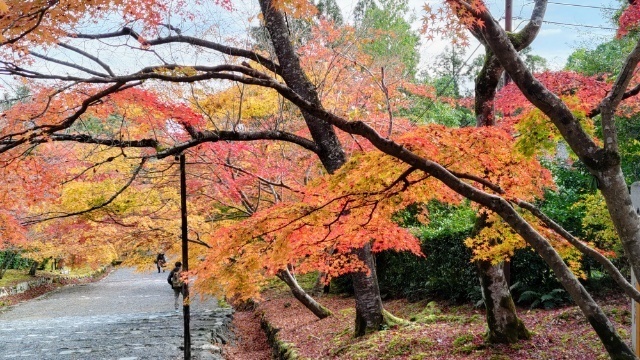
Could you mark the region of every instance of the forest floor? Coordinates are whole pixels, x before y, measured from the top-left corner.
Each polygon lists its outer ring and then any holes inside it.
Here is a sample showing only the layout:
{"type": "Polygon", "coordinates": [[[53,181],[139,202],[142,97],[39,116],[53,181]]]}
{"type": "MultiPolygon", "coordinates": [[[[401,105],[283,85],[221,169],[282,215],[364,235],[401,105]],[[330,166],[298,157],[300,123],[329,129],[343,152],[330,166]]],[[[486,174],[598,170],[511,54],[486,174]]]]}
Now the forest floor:
{"type": "MultiPolygon", "coordinates": [[[[225,355],[228,360],[267,360],[271,358],[271,350],[260,324],[262,315],[274,327],[280,329],[278,336],[279,340],[290,345],[301,359],[478,359],[496,360],[541,359],[608,359],[607,355],[597,336],[580,311],[576,306],[566,306],[548,310],[519,308],[518,314],[532,333],[532,339],[509,345],[486,345],[483,340],[485,325],[483,309],[469,305],[453,306],[434,301],[410,302],[403,300],[384,301],[384,307],[395,315],[411,321],[409,325],[394,327],[356,339],[352,337],[355,313],[353,298],[339,295],[328,295],[317,299],[332,311],[335,315],[320,321],[285,290],[272,288],[266,291],[254,311],[237,311],[234,316],[236,342],[225,346],[225,355]]],[[[610,294],[597,300],[624,340],[630,341],[630,301],[623,294],[610,294]]],[[[62,285],[56,283],[44,285],[21,294],[0,298],[0,311],[9,306],[37,297],[62,285]]],[[[67,279],[63,284],[96,281],[101,277],[76,279],[67,279]]]]}
{"type": "MultiPolygon", "coordinates": [[[[551,309],[537,309],[519,308],[518,313],[532,334],[532,339],[509,345],[486,345],[483,340],[485,329],[484,310],[469,305],[449,306],[441,302],[429,301],[411,303],[404,300],[384,301],[384,307],[395,315],[411,321],[409,325],[392,327],[357,339],[353,337],[355,311],[353,298],[331,295],[317,299],[333,311],[334,315],[320,321],[287,292],[271,290],[267,292],[255,311],[237,312],[234,321],[238,338],[236,344],[225,348],[228,360],[257,360],[270,358],[270,351],[266,344],[266,338],[260,327],[260,316],[264,316],[273,327],[280,329],[278,336],[279,340],[290,345],[301,359],[462,359],[512,360],[521,359],[608,359],[607,354],[594,331],[576,306],[568,306],[551,309]]],[[[598,299],[599,303],[625,341],[630,342],[630,302],[622,294],[614,294],[598,299]]]]}

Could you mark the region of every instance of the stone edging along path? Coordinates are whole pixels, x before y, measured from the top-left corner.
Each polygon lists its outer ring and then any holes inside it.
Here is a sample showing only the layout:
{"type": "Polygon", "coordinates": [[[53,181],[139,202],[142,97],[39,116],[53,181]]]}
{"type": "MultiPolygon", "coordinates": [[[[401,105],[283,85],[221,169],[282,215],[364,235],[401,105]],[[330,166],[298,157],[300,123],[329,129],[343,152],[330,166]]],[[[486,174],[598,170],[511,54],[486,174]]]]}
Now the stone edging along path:
{"type": "Polygon", "coordinates": [[[30,289],[47,284],[53,283],[53,278],[49,277],[38,277],[33,280],[28,281],[19,283],[11,286],[0,287],[0,298],[7,296],[23,293],[30,289]]]}
{"type": "Polygon", "coordinates": [[[31,289],[34,289],[47,284],[58,284],[63,285],[72,284],[76,282],[84,283],[84,282],[96,280],[114,269],[110,265],[99,269],[85,276],[80,277],[62,276],[37,276],[32,280],[5,287],[0,287],[0,299],[4,297],[23,293],[31,289]]]}
{"type": "Polygon", "coordinates": [[[272,358],[279,360],[295,360],[299,359],[299,356],[295,349],[294,345],[281,340],[278,334],[280,330],[272,325],[268,320],[266,314],[260,310],[255,313],[260,317],[260,324],[267,337],[267,342],[272,350],[272,358]]]}

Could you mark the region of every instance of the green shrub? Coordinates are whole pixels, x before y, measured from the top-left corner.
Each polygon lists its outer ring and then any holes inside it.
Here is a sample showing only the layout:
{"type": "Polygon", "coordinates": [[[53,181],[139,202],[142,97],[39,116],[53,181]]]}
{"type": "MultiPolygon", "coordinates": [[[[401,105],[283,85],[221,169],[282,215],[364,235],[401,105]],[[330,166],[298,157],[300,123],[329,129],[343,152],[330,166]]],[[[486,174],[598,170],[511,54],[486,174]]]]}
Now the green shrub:
{"type": "Polygon", "coordinates": [[[378,254],[376,261],[380,288],[383,295],[394,297],[405,297],[412,301],[416,301],[429,297],[449,300],[456,303],[474,301],[480,298],[479,282],[476,273],[475,267],[471,262],[471,252],[462,241],[469,236],[475,220],[475,212],[468,206],[456,207],[433,202],[427,205],[430,222],[428,226],[417,227],[416,215],[419,208],[415,205],[396,215],[396,220],[403,225],[410,225],[421,240],[422,250],[426,257],[420,258],[408,253],[385,252],[378,254]]]}
{"type": "Polygon", "coordinates": [[[518,299],[518,304],[529,304],[531,308],[536,308],[540,307],[543,308],[548,309],[563,305],[569,301],[569,297],[565,290],[560,288],[556,288],[547,293],[543,293],[530,290],[522,292],[518,299]]]}
{"type": "Polygon", "coordinates": [[[556,278],[553,272],[539,255],[532,249],[532,248],[529,247],[516,250],[512,258],[510,267],[511,271],[511,282],[514,284],[519,283],[512,289],[512,293],[515,299],[520,294],[529,290],[534,290],[542,293],[546,293],[554,289],[562,287],[556,278]]]}
{"type": "Polygon", "coordinates": [[[330,292],[338,294],[350,294],[350,295],[354,294],[354,290],[353,285],[352,278],[350,274],[346,274],[348,275],[343,275],[338,277],[331,280],[330,287],[330,292]]]}
{"type": "Polygon", "coordinates": [[[0,266],[5,267],[5,261],[10,261],[7,265],[7,269],[25,269],[30,267],[32,262],[30,259],[24,258],[18,253],[12,251],[6,250],[8,251],[0,251],[0,266]]]}
{"type": "MultiPolygon", "coordinates": [[[[456,303],[467,302],[476,303],[481,297],[475,266],[471,262],[471,251],[462,242],[470,235],[475,222],[475,212],[469,205],[455,206],[432,202],[425,205],[412,205],[394,215],[396,222],[412,231],[420,238],[422,250],[426,257],[420,258],[408,253],[384,252],[376,255],[376,262],[379,285],[383,297],[403,297],[415,302],[427,298],[446,299],[456,303]],[[420,223],[418,215],[426,209],[429,220],[428,226],[420,223]]],[[[556,163],[546,164],[552,171],[558,187],[555,191],[546,191],[545,200],[537,204],[545,213],[576,236],[587,240],[582,223],[586,209],[574,205],[586,195],[594,192],[591,176],[579,161],[570,166],[556,163]]],[[[514,299],[522,299],[518,304],[531,305],[537,300],[536,306],[549,306],[567,301],[553,272],[532,248],[517,249],[511,259],[510,273],[511,283],[519,283],[512,291],[514,299]]],[[[612,284],[607,275],[602,276],[602,267],[589,258],[583,258],[583,268],[589,277],[584,283],[587,287],[603,289],[612,284]],[[590,278],[596,273],[598,278],[590,278]]],[[[353,293],[349,275],[333,280],[332,291],[353,293]]],[[[615,265],[622,265],[621,270],[627,274],[625,257],[613,258],[615,265]]]]}

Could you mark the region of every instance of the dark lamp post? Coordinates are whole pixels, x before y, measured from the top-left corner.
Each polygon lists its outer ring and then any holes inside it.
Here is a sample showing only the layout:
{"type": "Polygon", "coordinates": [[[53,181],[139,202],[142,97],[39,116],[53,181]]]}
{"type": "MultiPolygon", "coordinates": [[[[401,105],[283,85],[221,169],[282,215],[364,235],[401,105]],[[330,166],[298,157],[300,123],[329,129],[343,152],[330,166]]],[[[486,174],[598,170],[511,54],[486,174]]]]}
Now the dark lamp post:
{"type": "MultiPolygon", "coordinates": [[[[187,213],[186,190],[186,162],[184,154],[181,154],[175,158],[180,161],[180,189],[181,211],[181,228],[182,250],[182,267],[183,271],[188,271],[188,236],[187,213]]],[[[183,295],[183,308],[184,330],[184,360],[191,360],[191,348],[190,325],[190,302],[188,282],[184,281],[182,291],[183,295]]]]}

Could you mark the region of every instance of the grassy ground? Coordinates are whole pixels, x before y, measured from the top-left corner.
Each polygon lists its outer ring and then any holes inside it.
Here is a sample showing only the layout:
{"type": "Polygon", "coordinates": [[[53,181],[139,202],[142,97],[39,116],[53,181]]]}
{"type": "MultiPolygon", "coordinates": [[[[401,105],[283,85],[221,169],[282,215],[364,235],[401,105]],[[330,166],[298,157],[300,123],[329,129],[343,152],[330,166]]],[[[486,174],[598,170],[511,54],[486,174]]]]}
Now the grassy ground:
{"type": "MultiPolygon", "coordinates": [[[[106,271],[96,276],[89,276],[96,273],[96,269],[88,268],[83,268],[71,269],[68,274],[63,274],[59,271],[36,271],[36,277],[46,276],[47,277],[58,277],[60,280],[50,284],[46,284],[30,289],[23,293],[19,294],[2,297],[0,299],[0,311],[6,310],[10,306],[35,298],[41,295],[54,290],[61,286],[72,284],[85,283],[96,281],[107,275],[109,271],[106,271]]],[[[3,279],[0,279],[0,287],[10,286],[22,282],[28,281],[35,278],[28,274],[28,269],[23,270],[7,270],[3,279]]]]}
{"type": "MultiPolygon", "coordinates": [[[[97,270],[89,267],[83,267],[81,268],[71,268],[67,274],[63,274],[58,270],[54,271],[46,270],[38,270],[35,277],[55,277],[77,278],[86,277],[97,270]]],[[[22,269],[18,270],[12,269],[8,269],[5,273],[2,279],[0,279],[0,287],[4,287],[14,285],[18,283],[32,280],[35,278],[28,274],[29,269],[22,269]]]]}
{"type": "MultiPolygon", "coordinates": [[[[519,315],[533,335],[531,340],[509,345],[488,345],[484,343],[485,322],[483,310],[469,306],[448,306],[443,303],[429,301],[410,303],[405,300],[385,301],[384,307],[396,315],[411,321],[409,325],[394,327],[356,339],[352,336],[355,312],[353,298],[330,295],[318,300],[333,311],[334,316],[321,320],[316,318],[289,294],[280,290],[270,289],[255,312],[237,313],[238,321],[242,321],[242,327],[239,331],[240,342],[229,349],[233,360],[268,358],[268,350],[262,350],[260,358],[255,351],[265,339],[260,339],[257,328],[259,323],[256,313],[264,315],[271,325],[280,329],[278,334],[280,340],[291,345],[303,359],[483,359],[489,360],[526,359],[578,359],[585,360],[608,359],[607,355],[595,333],[577,307],[569,306],[547,310],[518,309],[519,315]],[[250,339],[246,353],[242,351],[244,338],[250,339]]],[[[612,295],[598,301],[616,326],[620,334],[626,341],[630,341],[630,303],[623,295],[612,295]]]]}
{"type": "Polygon", "coordinates": [[[28,274],[28,270],[18,270],[8,269],[5,273],[2,279],[0,279],[0,287],[5,287],[13,285],[22,282],[28,281],[34,278],[28,274]]]}

